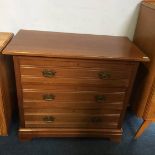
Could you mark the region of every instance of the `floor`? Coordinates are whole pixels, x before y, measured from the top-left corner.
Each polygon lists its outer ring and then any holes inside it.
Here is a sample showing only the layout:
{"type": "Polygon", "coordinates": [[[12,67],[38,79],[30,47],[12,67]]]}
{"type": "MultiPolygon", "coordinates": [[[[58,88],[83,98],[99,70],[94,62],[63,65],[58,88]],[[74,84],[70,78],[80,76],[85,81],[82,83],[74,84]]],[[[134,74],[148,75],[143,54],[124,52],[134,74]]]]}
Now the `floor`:
{"type": "Polygon", "coordinates": [[[133,115],[129,112],[127,115],[123,126],[124,132],[121,143],[117,144],[103,139],[87,139],[65,138],[47,138],[33,139],[32,141],[22,142],[19,141],[17,135],[17,130],[18,126],[15,122],[18,122],[15,120],[11,127],[11,131],[8,137],[0,137],[0,155],[153,155],[155,151],[155,124],[152,124],[139,139],[135,141],[135,140],[132,139],[137,128],[140,124],[142,120],[138,119],[133,115]]]}

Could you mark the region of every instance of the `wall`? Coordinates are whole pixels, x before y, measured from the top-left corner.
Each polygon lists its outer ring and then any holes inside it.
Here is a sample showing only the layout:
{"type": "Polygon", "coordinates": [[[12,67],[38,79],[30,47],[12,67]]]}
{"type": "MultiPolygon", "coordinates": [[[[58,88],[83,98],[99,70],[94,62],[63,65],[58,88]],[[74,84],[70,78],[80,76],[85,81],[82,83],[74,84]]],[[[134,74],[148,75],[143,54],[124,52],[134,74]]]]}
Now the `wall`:
{"type": "Polygon", "coordinates": [[[41,30],[56,31],[65,32],[82,33],[97,34],[114,35],[127,36],[132,39],[135,28],[138,12],[138,7],[137,7],[141,0],[0,0],[0,31],[8,31],[16,33],[20,29],[32,29],[41,30]]]}

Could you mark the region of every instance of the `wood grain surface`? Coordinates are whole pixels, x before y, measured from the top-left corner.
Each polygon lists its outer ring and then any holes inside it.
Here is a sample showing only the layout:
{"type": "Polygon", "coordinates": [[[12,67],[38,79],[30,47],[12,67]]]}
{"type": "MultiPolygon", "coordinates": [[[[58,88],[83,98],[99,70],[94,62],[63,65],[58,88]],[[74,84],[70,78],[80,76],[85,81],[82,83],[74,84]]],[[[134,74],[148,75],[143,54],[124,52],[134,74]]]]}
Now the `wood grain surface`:
{"type": "Polygon", "coordinates": [[[16,36],[7,49],[2,53],[14,55],[14,59],[16,78],[18,101],[20,113],[20,127],[19,134],[21,139],[30,139],[34,137],[58,136],[67,137],[65,136],[88,137],[99,136],[108,138],[119,141],[121,139],[122,131],[122,124],[130,96],[137,69],[140,61],[145,62],[149,60],[138,48],[125,37],[118,37],[76,34],[61,33],[51,32],[29,31],[21,30],[16,36]]]}
{"type": "Polygon", "coordinates": [[[13,77],[13,68],[12,59],[10,56],[6,56],[2,55],[2,51],[7,45],[9,43],[13,36],[13,34],[11,33],[0,32],[0,135],[4,135],[3,136],[8,134],[8,130],[12,115],[12,112],[15,100],[14,99],[15,97],[13,96],[15,92],[14,89],[14,83],[15,81],[13,77]]]}
{"type": "Polygon", "coordinates": [[[3,52],[4,54],[17,55],[37,56],[67,58],[76,58],[99,59],[121,60],[142,61],[147,61],[150,59],[140,51],[135,45],[131,43],[128,38],[124,37],[105,36],[101,35],[92,35],[80,34],[64,33],[52,32],[40,31],[24,30],[20,30],[9,45],[3,52]]]}
{"type": "Polygon", "coordinates": [[[138,72],[136,82],[134,87],[133,96],[134,109],[136,114],[145,120],[137,132],[135,138],[137,138],[142,134],[145,129],[151,122],[155,120],[155,102],[154,98],[155,86],[155,36],[155,7],[155,2],[142,2],[141,7],[137,25],[134,37],[134,42],[145,54],[149,56],[150,60],[150,62],[141,64],[138,72]]]}

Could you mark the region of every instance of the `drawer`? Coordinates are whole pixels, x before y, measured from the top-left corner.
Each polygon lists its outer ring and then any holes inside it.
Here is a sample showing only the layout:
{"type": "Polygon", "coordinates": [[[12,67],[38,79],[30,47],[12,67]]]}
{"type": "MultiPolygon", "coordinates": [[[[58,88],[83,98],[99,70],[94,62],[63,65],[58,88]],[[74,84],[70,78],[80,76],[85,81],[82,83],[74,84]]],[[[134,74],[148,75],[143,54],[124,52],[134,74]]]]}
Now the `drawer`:
{"type": "Polygon", "coordinates": [[[105,86],[128,86],[129,80],[129,79],[131,72],[127,71],[119,71],[121,70],[116,71],[108,69],[94,69],[89,70],[83,69],[64,69],[54,68],[54,69],[47,67],[49,68],[41,68],[30,67],[26,68],[21,68],[21,80],[23,84],[26,83],[46,83],[51,84],[56,83],[63,84],[67,83],[68,84],[88,84],[86,85],[93,84],[101,84],[105,86]]]}
{"type": "Polygon", "coordinates": [[[23,92],[23,106],[26,107],[49,107],[53,108],[58,107],[67,107],[86,108],[106,108],[104,107],[111,108],[115,108],[122,109],[125,96],[125,92],[123,91],[118,91],[114,89],[109,89],[108,87],[106,91],[106,89],[101,92],[99,91],[89,91],[89,89],[84,91],[74,91],[68,90],[65,91],[61,89],[59,90],[32,90],[24,89],[23,92]]]}
{"type": "Polygon", "coordinates": [[[76,85],[82,84],[87,85],[92,84],[92,85],[96,84],[105,86],[124,87],[122,86],[127,87],[129,83],[129,81],[132,71],[132,66],[133,65],[124,63],[116,62],[118,61],[112,63],[96,61],[73,60],[49,59],[39,59],[36,63],[35,59],[31,58],[29,59],[25,59],[27,60],[20,59],[20,64],[21,80],[23,84],[28,83],[38,83],[51,84],[55,83],[62,84],[68,83],[66,84],[78,84],[76,85]],[[40,61],[40,63],[37,62],[40,61]]]}
{"type": "Polygon", "coordinates": [[[95,111],[90,110],[84,111],[79,111],[77,110],[73,111],[65,110],[67,111],[62,110],[42,109],[38,110],[34,109],[29,109],[31,110],[25,110],[24,119],[25,117],[25,127],[35,127],[62,128],[117,128],[120,116],[119,112],[117,115],[116,111],[107,111],[107,112],[100,110],[101,111],[93,110],[95,111]]]}
{"type": "Polygon", "coordinates": [[[27,77],[35,77],[40,79],[44,79],[44,80],[48,78],[52,79],[63,78],[72,78],[76,79],[83,78],[90,79],[88,78],[104,80],[111,79],[128,79],[131,73],[131,71],[127,70],[123,71],[125,70],[115,69],[110,66],[106,66],[106,64],[104,67],[99,69],[91,68],[87,69],[83,68],[65,68],[47,67],[25,66],[21,66],[20,70],[21,72],[22,78],[27,77]]]}

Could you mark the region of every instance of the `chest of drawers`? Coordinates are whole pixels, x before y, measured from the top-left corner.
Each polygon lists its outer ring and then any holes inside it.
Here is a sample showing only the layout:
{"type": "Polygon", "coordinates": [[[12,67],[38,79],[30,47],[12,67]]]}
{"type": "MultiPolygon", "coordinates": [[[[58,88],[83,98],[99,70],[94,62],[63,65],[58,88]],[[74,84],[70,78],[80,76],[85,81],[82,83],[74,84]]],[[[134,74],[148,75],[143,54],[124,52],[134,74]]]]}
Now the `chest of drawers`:
{"type": "Polygon", "coordinates": [[[121,127],[133,84],[139,62],[144,61],[148,61],[148,58],[135,46],[125,37],[117,37],[73,34],[48,32],[30,31],[22,30],[21,29],[3,53],[14,55],[14,61],[16,76],[17,90],[19,103],[20,119],[21,126],[20,124],[19,134],[21,139],[30,139],[34,137],[105,137],[114,140],[120,140],[122,133],[121,127]]]}
{"type": "Polygon", "coordinates": [[[8,131],[10,123],[12,117],[12,113],[15,103],[15,86],[13,70],[13,61],[11,56],[2,55],[2,51],[7,45],[9,43],[13,36],[13,34],[11,33],[0,32],[0,136],[4,136],[8,135],[8,131]]]}
{"type": "Polygon", "coordinates": [[[141,126],[137,132],[135,138],[138,138],[144,131],[152,122],[155,122],[155,43],[154,45],[155,39],[155,2],[151,2],[147,1],[149,2],[142,2],[139,15],[137,26],[134,37],[134,42],[139,48],[143,50],[145,54],[147,54],[150,58],[150,62],[146,64],[145,62],[140,68],[135,85],[135,87],[133,93],[133,98],[134,108],[133,108],[138,117],[140,117],[144,120],[141,126]]]}

